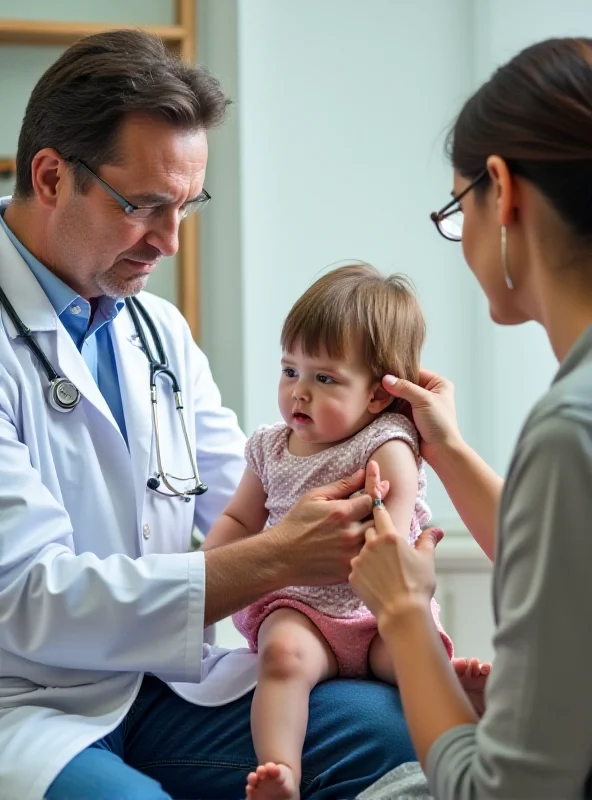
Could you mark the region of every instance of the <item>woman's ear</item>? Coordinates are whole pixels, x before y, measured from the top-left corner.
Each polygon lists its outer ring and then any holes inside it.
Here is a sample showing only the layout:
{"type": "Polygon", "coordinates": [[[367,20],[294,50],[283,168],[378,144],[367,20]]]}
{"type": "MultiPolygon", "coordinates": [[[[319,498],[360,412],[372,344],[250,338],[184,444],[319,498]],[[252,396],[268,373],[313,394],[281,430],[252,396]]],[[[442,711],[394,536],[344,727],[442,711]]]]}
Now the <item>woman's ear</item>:
{"type": "Polygon", "coordinates": [[[501,158],[497,156],[490,156],[487,161],[487,167],[495,190],[496,204],[498,219],[500,225],[510,225],[514,219],[517,210],[515,206],[516,194],[516,187],[506,162],[501,158]]]}
{"type": "Polygon", "coordinates": [[[368,410],[371,414],[378,415],[390,405],[394,402],[395,398],[383,388],[381,380],[374,385],[368,406],[368,410]]]}

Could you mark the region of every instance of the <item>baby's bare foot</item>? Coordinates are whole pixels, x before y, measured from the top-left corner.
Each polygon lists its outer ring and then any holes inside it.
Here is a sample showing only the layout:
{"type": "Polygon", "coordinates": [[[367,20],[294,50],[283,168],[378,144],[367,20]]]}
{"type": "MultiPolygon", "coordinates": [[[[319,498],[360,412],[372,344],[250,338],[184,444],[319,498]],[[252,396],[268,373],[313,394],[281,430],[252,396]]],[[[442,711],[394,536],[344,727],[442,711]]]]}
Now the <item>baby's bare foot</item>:
{"type": "Polygon", "coordinates": [[[492,666],[488,663],[481,663],[477,658],[465,659],[463,658],[453,659],[453,666],[461,684],[474,708],[479,717],[483,715],[485,708],[484,696],[485,686],[492,666]]]}
{"type": "Polygon", "coordinates": [[[269,762],[264,765],[258,766],[256,771],[249,774],[247,779],[246,794],[248,800],[299,800],[299,789],[293,771],[286,765],[269,762]]]}

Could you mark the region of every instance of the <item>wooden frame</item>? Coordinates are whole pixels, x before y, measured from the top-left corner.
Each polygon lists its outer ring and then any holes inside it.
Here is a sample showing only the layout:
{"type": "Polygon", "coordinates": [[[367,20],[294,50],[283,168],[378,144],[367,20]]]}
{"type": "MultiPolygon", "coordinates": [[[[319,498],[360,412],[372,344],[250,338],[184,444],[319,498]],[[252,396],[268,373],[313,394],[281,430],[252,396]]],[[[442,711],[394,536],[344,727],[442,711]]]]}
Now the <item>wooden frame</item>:
{"type": "Polygon", "coordinates": [[[15,173],[16,169],[16,164],[14,159],[8,158],[4,158],[0,157],[0,179],[8,178],[12,177],[15,173]]]}
{"type": "MultiPolygon", "coordinates": [[[[184,60],[194,63],[196,58],[196,0],[175,0],[176,23],[171,25],[135,25],[131,23],[98,23],[0,19],[0,44],[19,45],[59,45],[68,46],[80,38],[103,31],[125,28],[139,28],[160,37],[168,47],[178,53],[184,60]]],[[[198,218],[190,216],[182,223],[177,261],[177,304],[190,326],[193,336],[197,340],[200,334],[200,288],[199,273],[198,218]]],[[[13,171],[15,161],[0,158],[0,169],[5,176],[13,171]]]]}

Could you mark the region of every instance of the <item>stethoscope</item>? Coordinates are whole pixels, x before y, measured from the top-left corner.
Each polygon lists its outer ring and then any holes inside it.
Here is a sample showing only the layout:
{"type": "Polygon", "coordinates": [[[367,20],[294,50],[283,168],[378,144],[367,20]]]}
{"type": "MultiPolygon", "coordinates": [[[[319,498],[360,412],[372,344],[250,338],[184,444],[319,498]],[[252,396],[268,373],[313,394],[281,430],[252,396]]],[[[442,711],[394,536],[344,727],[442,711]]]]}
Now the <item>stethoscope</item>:
{"type": "MultiPolygon", "coordinates": [[[[200,480],[198,468],[185,423],[182,394],[175,374],[170,367],[160,336],[144,305],[134,296],[125,300],[126,307],[132,319],[136,333],[149,364],[150,370],[150,390],[153,430],[154,428],[158,472],[146,482],[148,488],[167,497],[177,496],[189,502],[191,496],[205,493],[208,487],[200,480]],[[193,475],[190,479],[179,478],[168,473],[163,469],[157,407],[157,393],[156,378],[160,375],[169,379],[176,409],[178,413],[193,475]],[[171,478],[181,482],[194,481],[194,486],[187,490],[178,489],[170,482],[171,478]],[[154,357],[152,349],[149,345],[140,317],[148,329],[156,348],[158,358],[154,357]],[[166,492],[160,489],[161,483],[170,491],[166,492]]],[[[80,402],[81,394],[73,382],[57,373],[42,350],[33,337],[31,331],[21,320],[2,289],[0,287],[0,306],[3,306],[25,344],[40,362],[49,380],[48,403],[55,410],[63,413],[72,411],[80,402]]]]}

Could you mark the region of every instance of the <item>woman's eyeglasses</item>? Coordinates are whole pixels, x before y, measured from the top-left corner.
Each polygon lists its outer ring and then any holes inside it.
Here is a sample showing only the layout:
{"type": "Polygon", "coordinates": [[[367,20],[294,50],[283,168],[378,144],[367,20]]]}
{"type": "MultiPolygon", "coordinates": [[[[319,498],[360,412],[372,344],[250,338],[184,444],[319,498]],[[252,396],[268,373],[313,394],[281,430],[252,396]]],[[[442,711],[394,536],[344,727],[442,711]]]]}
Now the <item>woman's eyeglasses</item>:
{"type": "Polygon", "coordinates": [[[476,185],[488,175],[488,170],[484,169],[460,194],[456,196],[438,212],[432,212],[430,216],[440,234],[448,240],[458,242],[462,240],[463,223],[464,217],[460,202],[476,185]]]}

